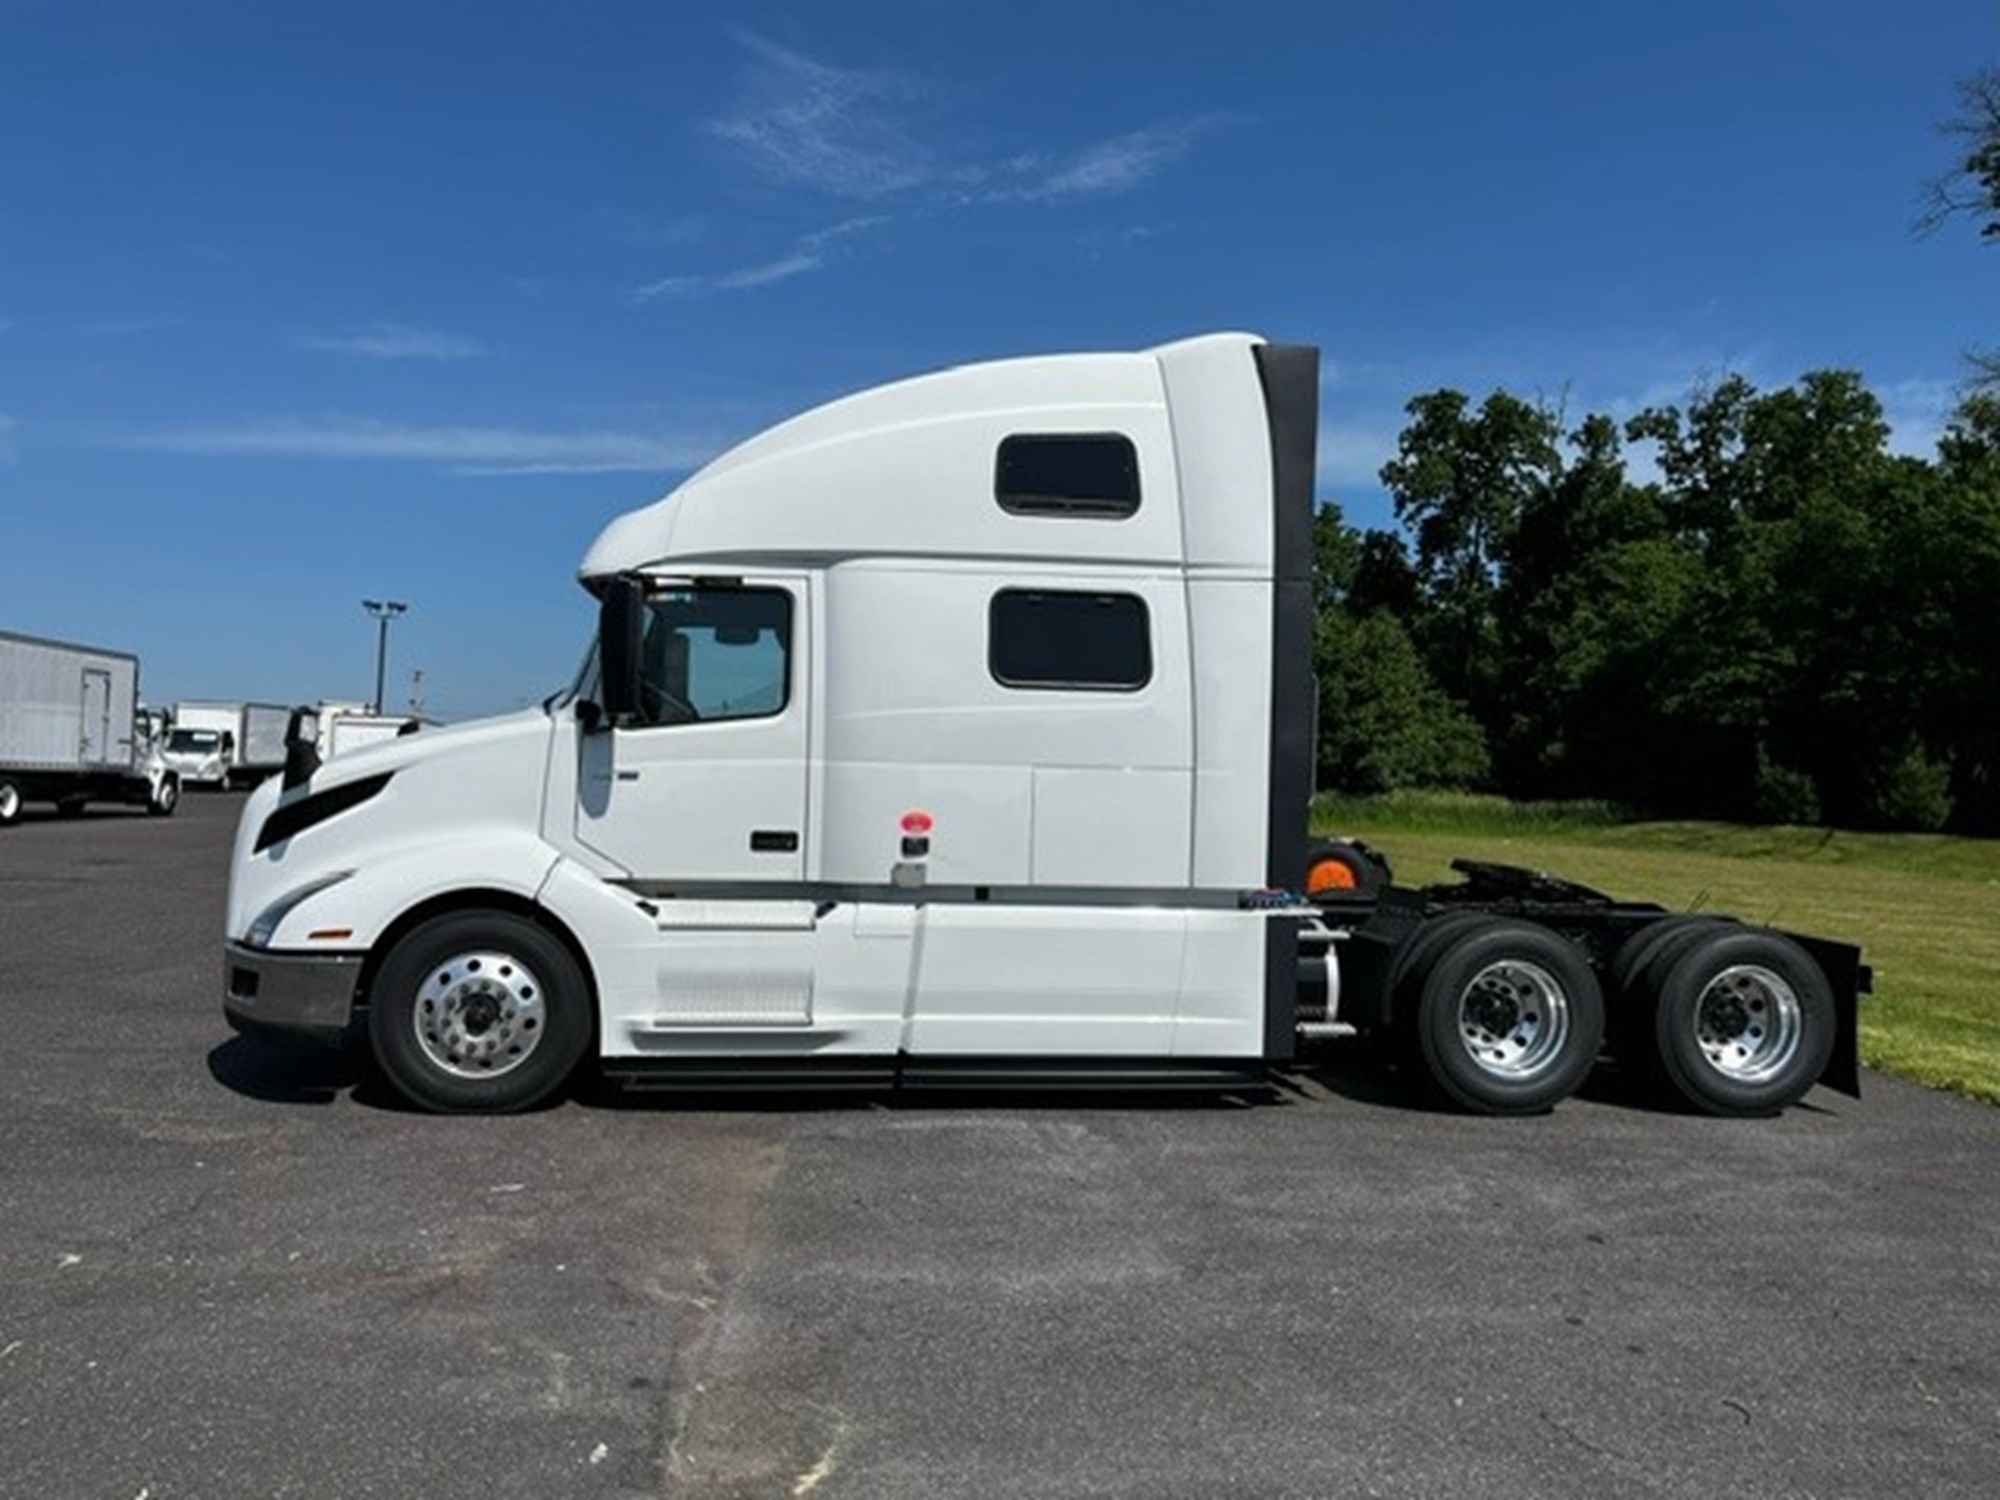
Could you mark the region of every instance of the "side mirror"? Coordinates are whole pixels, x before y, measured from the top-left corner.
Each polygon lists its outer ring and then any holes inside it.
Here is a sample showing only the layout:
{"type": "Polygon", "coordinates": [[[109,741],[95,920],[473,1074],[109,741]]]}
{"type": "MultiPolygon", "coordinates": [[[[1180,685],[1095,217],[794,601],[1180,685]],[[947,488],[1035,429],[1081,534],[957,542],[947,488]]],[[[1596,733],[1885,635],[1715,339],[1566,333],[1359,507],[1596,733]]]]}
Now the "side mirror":
{"type": "Polygon", "coordinates": [[[319,721],[317,711],[300,705],[290,712],[285,738],[285,759],[281,785],[288,790],[304,784],[321,766],[317,745],[319,721]]]}
{"type": "Polygon", "coordinates": [[[633,577],[621,576],[609,580],[601,597],[599,634],[600,698],[606,719],[613,725],[633,719],[640,709],[640,671],[645,615],[645,595],[643,585],[633,577]]]}

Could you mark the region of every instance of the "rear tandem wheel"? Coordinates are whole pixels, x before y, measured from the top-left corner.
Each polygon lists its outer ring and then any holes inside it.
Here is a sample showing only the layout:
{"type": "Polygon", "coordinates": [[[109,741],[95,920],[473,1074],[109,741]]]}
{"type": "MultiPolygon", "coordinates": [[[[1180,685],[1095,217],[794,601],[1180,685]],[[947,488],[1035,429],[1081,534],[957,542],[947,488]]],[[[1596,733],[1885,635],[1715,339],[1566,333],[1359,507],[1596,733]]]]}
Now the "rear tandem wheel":
{"type": "Polygon", "coordinates": [[[1576,1090],[1595,1064],[1604,1031],[1602,992],[1589,965],[1573,946],[1553,931],[1525,922],[1467,913],[1444,918],[1414,957],[1408,973],[1405,1007],[1417,1054],[1435,1087],[1461,1108],[1488,1115],[1541,1113],[1576,1090]]]}

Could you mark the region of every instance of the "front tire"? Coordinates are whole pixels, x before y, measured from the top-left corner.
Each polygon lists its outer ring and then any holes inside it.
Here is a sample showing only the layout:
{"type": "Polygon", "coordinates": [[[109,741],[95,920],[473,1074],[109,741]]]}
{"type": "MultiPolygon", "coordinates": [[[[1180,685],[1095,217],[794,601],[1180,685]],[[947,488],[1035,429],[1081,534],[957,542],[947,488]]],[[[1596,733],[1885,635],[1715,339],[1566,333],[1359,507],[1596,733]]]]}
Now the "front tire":
{"type": "Polygon", "coordinates": [[[1435,1086],[1457,1106],[1476,1113],[1512,1115],[1544,1112],[1576,1090],[1595,1064],[1604,1031],[1604,1005],[1598,982],[1582,954],[1554,932],[1524,922],[1493,920],[1471,925],[1433,955],[1417,980],[1415,1031],[1420,1056],[1435,1086]]]}
{"type": "Polygon", "coordinates": [[[1825,1069],[1833,1044],[1836,1025],[1832,990],[1820,968],[1799,945],[1773,932],[1739,930],[1713,935],[1680,957],[1658,986],[1653,1022],[1654,1053],[1662,1079],[1682,1100],[1701,1112],[1722,1116],[1773,1115],[1802,1098],[1825,1069]]]}
{"type": "Polygon", "coordinates": [[[176,777],[165,776],[148,800],[147,811],[153,816],[171,816],[177,807],[179,800],[179,785],[176,777]]]}
{"type": "Polygon", "coordinates": [[[415,1105],[440,1113],[506,1113],[532,1108],[560,1088],[581,1059],[591,1037],[591,991],[580,966],[564,944],[527,919],[505,912],[475,911],[437,917],[412,930],[390,951],[370,991],[370,1035],[375,1058],[392,1085],[415,1105]]]}
{"type": "Polygon", "coordinates": [[[10,826],[19,820],[23,799],[16,783],[0,778],[0,827],[10,826]]]}

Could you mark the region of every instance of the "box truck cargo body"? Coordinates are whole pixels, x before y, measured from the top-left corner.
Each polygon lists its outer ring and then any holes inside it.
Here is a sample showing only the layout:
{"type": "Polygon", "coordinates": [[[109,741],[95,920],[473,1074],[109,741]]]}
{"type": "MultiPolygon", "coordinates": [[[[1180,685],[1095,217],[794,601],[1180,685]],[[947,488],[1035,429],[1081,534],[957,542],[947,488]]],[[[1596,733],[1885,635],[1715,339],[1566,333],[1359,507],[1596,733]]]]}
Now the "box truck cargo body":
{"type": "Polygon", "coordinates": [[[1544,1109],[1575,1088],[1597,1057],[1609,1011],[1640,1018],[1619,1034],[1695,1105],[1725,1114],[1782,1108],[1818,1080],[1854,1087],[1854,1004],[1867,979],[1854,947],[1675,917],[1527,872],[1473,865],[1462,885],[1403,892],[1354,851],[1308,849],[1314,695],[1309,666],[1317,351],[1224,334],[1135,353],[1055,356],[956,369],[855,395],[791,420],[723,455],[665,499],[614,520],[583,560],[582,582],[600,601],[596,643],[576,683],[538,708],[318,761],[301,720],[282,776],[252,794],[237,832],[227,914],[224,1012],[243,1030],[328,1037],[365,1012],[377,1062],[406,1096],[433,1109],[517,1109],[548,1095],[587,1051],[612,1075],[648,1085],[1237,1081],[1292,1060],[1296,1047],[1353,1030],[1399,1032],[1449,1099],[1491,1113],[1544,1109]],[[1344,859],[1363,877],[1308,901],[1308,866],[1344,859]]]}
{"type": "Polygon", "coordinates": [[[26,802],[46,800],[71,813],[96,800],[149,806],[170,813],[178,794],[178,780],[159,764],[138,725],[138,658],[129,653],[0,631],[0,824],[14,822],[26,802]]]}

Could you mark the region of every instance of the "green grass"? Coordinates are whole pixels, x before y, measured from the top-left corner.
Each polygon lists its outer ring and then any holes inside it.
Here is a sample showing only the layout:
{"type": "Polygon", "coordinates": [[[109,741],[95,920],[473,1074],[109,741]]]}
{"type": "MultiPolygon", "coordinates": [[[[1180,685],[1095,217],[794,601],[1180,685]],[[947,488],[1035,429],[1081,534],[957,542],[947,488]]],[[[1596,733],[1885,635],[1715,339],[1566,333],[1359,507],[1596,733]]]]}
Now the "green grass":
{"type": "Polygon", "coordinates": [[[1356,835],[1387,852],[1403,885],[1450,881],[1449,859],[1462,855],[1545,869],[1627,899],[1657,901],[1674,910],[1707,909],[1777,926],[1860,943],[1875,972],[1875,993],[1862,999],[1861,1044],[1865,1062],[1925,1084],[2000,1104],[2000,841],[1694,822],[1628,822],[1611,805],[1594,803],[1519,804],[1467,794],[1404,794],[1372,800],[1321,799],[1315,806],[1314,829],[1356,835]]]}

